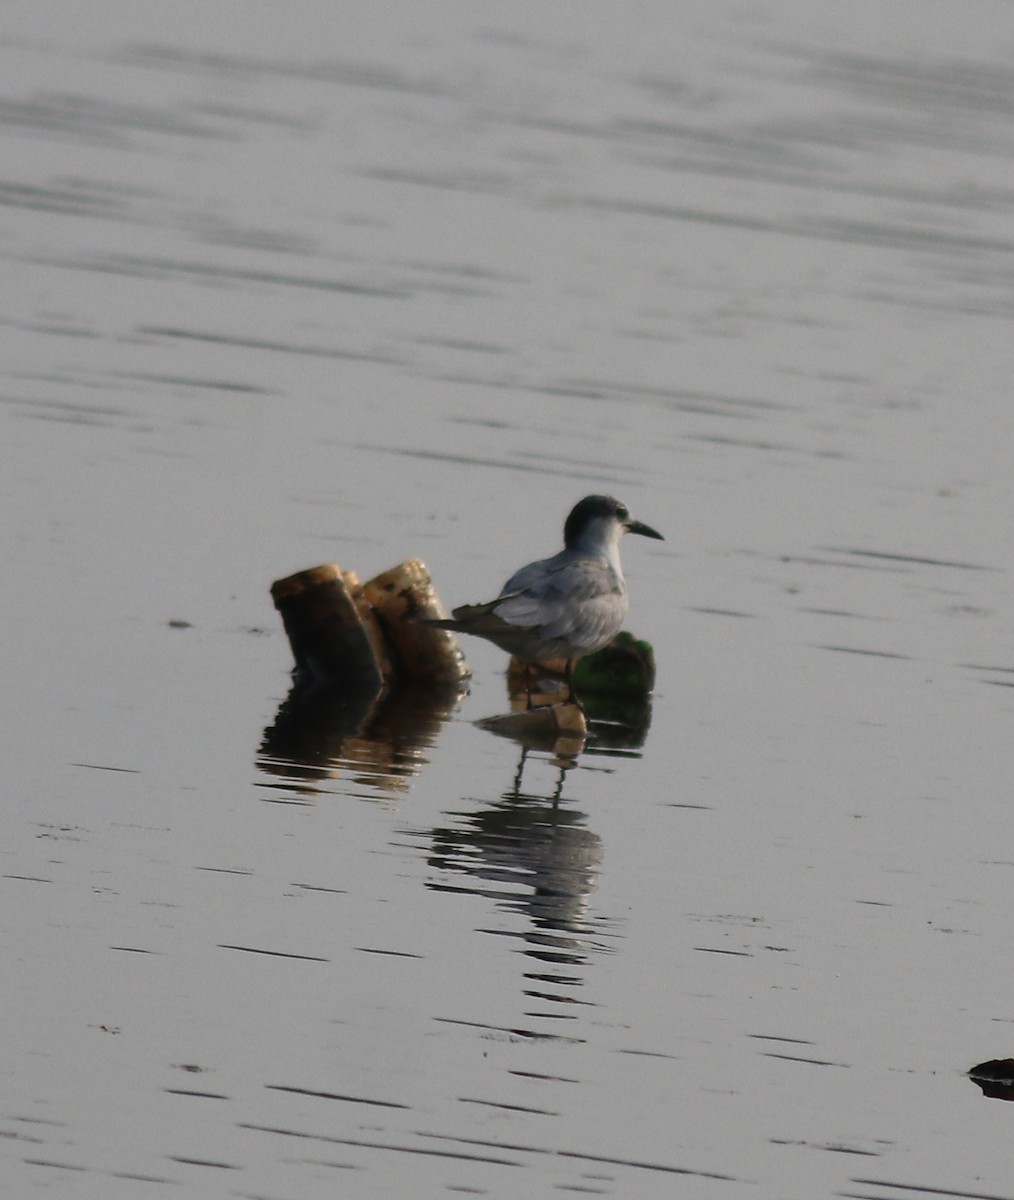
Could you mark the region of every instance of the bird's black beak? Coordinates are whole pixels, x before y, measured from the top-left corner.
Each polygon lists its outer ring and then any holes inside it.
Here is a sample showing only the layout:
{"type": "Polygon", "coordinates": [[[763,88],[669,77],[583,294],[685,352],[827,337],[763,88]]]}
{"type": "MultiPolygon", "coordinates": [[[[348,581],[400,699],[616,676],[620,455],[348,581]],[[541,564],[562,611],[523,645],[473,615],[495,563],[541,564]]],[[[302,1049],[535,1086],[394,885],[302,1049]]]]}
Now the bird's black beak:
{"type": "Polygon", "coordinates": [[[625,531],[660,540],[665,540],[662,534],[658,533],[656,530],[637,520],[629,520],[625,525],[625,531]]]}

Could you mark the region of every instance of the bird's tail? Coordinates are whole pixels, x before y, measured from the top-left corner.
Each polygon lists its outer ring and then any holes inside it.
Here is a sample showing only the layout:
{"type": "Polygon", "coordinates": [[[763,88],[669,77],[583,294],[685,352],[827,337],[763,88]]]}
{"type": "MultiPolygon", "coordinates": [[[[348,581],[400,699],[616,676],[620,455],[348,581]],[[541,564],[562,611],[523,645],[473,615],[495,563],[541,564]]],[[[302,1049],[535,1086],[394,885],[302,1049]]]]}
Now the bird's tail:
{"type": "Polygon", "coordinates": [[[496,601],[473,605],[460,606],[452,610],[452,616],[448,618],[434,618],[420,617],[416,619],[425,624],[435,627],[457,632],[472,632],[477,621],[491,613],[499,599],[496,601]]]}

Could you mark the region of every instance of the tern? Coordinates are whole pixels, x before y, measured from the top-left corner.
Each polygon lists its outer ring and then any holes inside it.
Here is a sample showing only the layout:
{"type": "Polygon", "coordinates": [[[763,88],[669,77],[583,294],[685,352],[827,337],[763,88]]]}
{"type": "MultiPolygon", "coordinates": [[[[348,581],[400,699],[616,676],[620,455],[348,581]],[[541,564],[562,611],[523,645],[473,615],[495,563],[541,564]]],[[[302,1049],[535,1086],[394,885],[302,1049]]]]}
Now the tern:
{"type": "Polygon", "coordinates": [[[632,518],[627,507],[612,496],[590,495],[577,502],[564,524],[564,548],[553,556],[522,567],[507,580],[497,597],[489,602],[455,608],[449,619],[428,619],[425,623],[449,630],[482,637],[528,664],[565,659],[568,683],[575,661],[608,645],[619,631],[628,610],[628,595],[620,561],[619,542],[624,532],[664,540],[662,535],[647,525],[632,518]]]}

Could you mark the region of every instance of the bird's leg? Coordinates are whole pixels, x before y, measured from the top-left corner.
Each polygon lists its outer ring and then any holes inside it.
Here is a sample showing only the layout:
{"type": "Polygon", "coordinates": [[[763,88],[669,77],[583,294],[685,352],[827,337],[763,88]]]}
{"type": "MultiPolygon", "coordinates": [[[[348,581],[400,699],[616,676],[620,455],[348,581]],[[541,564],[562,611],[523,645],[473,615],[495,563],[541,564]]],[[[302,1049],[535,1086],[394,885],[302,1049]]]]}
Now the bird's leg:
{"type": "Polygon", "coordinates": [[[562,795],[562,791],[565,779],[566,773],[569,768],[569,764],[561,764],[559,772],[558,780],[552,794],[551,801],[552,809],[557,810],[562,795]]]}
{"type": "Polygon", "coordinates": [[[567,701],[574,704],[587,721],[587,714],[583,705],[580,699],[574,691],[573,675],[576,659],[568,659],[566,663],[565,674],[568,690],[567,701]]]}
{"type": "Polygon", "coordinates": [[[512,791],[510,795],[512,799],[519,800],[521,795],[521,785],[528,752],[527,746],[522,745],[517,771],[514,778],[512,791]]]}

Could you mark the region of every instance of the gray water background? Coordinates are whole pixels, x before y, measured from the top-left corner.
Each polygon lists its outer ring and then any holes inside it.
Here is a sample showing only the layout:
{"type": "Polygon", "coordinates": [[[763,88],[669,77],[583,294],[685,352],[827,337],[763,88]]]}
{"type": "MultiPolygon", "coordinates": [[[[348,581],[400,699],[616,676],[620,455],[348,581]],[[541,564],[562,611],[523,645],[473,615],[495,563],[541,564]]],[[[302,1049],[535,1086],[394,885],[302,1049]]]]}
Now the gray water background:
{"type": "Polygon", "coordinates": [[[10,1197],[425,1197],[442,1195],[745,1198],[1014,1196],[1013,1107],[981,1096],[964,1074],[975,1061],[1012,1055],[1014,410],[1014,10],[1006,3],[401,4],[56,3],[6,4],[0,46],[2,410],[0,498],[3,775],[0,1177],[10,1197]],[[292,656],[267,592],[272,579],[329,560],[367,575],[419,555],[450,605],[487,598],[519,563],[557,549],[563,514],[590,491],[614,491],[668,540],[625,542],[632,631],[654,643],[659,681],[643,746],[583,755],[562,780],[557,765],[473,725],[506,707],[500,651],[471,643],[472,688],[447,721],[406,722],[350,743],[315,732],[274,753],[292,656]]]}

